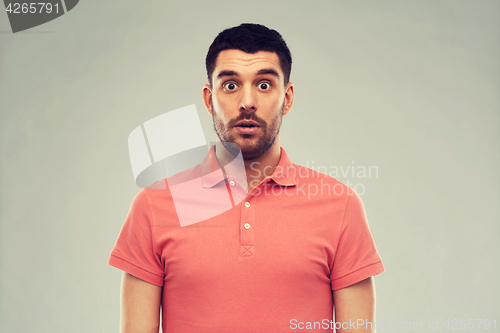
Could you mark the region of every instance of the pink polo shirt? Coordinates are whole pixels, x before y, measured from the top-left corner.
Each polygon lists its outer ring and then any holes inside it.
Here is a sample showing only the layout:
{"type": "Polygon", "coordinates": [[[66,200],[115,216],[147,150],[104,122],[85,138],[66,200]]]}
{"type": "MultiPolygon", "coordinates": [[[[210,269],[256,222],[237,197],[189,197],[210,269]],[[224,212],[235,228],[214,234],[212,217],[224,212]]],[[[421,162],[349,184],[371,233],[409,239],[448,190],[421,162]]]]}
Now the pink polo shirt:
{"type": "MultiPolygon", "coordinates": [[[[133,200],[130,210],[107,263],[150,283],[162,287],[162,328],[164,333],[213,332],[285,332],[296,331],[298,322],[319,322],[324,324],[318,331],[333,332],[324,323],[333,318],[332,290],[340,289],[385,271],[370,232],[362,202],[352,189],[333,178],[292,163],[282,147],[279,163],[272,176],[265,179],[247,195],[234,176],[202,172],[213,163],[218,167],[213,145],[210,152],[199,165],[180,174],[193,180],[199,178],[197,191],[215,193],[230,193],[231,206],[206,219],[182,226],[168,185],[163,189],[142,189],[133,200]]],[[[177,207],[184,210],[191,203],[193,211],[206,210],[207,204],[187,200],[181,202],[177,200],[177,207]]]]}

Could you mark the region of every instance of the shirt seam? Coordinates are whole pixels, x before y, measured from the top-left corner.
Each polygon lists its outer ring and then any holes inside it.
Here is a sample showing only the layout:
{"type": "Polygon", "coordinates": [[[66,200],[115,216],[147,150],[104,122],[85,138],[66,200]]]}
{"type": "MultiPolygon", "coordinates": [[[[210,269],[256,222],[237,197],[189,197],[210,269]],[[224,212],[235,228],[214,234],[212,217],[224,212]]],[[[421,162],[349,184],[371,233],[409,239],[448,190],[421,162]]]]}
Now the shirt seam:
{"type": "Polygon", "coordinates": [[[331,279],[332,281],[340,279],[350,275],[360,270],[370,266],[374,265],[378,263],[381,263],[381,261],[382,260],[378,259],[377,260],[368,264],[366,264],[359,266],[359,267],[352,270],[347,273],[344,274],[336,277],[332,277],[331,279]]]}
{"type": "Polygon", "coordinates": [[[148,196],[147,198],[146,192],[143,192],[144,197],[145,197],[151,219],[151,220],[148,220],[149,225],[150,229],[150,233],[152,246],[153,253],[156,255],[160,255],[160,259],[161,257],[161,255],[160,254],[156,252],[156,244],[155,239],[153,233],[152,220],[155,220],[149,201],[148,196]]]}
{"type": "Polygon", "coordinates": [[[345,218],[346,213],[349,202],[352,196],[352,195],[353,194],[349,195],[345,206],[343,212],[341,225],[339,234],[337,238],[337,244],[334,258],[334,262],[332,264],[331,271],[330,269],[330,274],[332,274],[335,263],[335,257],[337,256],[339,247],[340,239],[341,236],[343,232],[343,229],[345,218]]]}
{"type": "Polygon", "coordinates": [[[115,257],[121,260],[126,262],[131,265],[143,271],[153,275],[156,276],[163,278],[163,276],[149,271],[133,263],[127,259],[121,257],[115,254],[111,254],[112,257],[115,257]]]}

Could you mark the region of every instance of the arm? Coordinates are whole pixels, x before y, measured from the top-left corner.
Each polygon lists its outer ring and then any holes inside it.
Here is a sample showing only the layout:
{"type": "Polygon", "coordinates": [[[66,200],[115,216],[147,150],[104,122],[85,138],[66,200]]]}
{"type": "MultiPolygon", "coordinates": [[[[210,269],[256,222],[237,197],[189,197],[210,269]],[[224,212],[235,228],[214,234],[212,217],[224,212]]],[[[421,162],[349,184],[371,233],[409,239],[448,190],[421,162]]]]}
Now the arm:
{"type": "Polygon", "coordinates": [[[373,276],[350,286],[337,290],[333,291],[333,297],[335,308],[335,321],[339,327],[343,323],[347,323],[335,332],[342,333],[352,332],[361,333],[372,333],[376,332],[375,328],[372,328],[369,323],[374,325],[375,319],[375,288],[373,276]],[[354,321],[357,325],[348,325],[354,321]]]}
{"type": "Polygon", "coordinates": [[[121,306],[120,333],[159,333],[160,316],[159,318],[161,301],[162,287],[157,286],[144,281],[126,272],[123,272],[121,291],[121,306]]]}

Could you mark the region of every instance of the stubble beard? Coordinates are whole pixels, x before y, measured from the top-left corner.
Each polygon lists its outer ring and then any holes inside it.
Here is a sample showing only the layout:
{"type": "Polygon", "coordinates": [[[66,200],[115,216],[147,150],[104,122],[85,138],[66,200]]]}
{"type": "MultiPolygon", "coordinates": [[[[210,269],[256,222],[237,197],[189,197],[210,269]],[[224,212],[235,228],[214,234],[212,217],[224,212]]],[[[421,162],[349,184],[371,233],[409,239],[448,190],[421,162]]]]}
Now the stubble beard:
{"type": "Polygon", "coordinates": [[[253,160],[261,156],[271,148],[275,141],[279,133],[282,121],[284,106],[284,101],[283,101],[280,112],[268,123],[257,117],[255,115],[253,111],[244,113],[234,120],[230,120],[227,126],[223,123],[219,116],[219,110],[215,109],[214,105],[212,100],[213,120],[214,130],[225,148],[234,156],[238,155],[240,149],[241,149],[243,160],[253,160]],[[261,135],[256,142],[252,137],[254,135],[240,135],[238,142],[232,133],[228,129],[241,120],[252,120],[258,123],[260,126],[261,135]]]}

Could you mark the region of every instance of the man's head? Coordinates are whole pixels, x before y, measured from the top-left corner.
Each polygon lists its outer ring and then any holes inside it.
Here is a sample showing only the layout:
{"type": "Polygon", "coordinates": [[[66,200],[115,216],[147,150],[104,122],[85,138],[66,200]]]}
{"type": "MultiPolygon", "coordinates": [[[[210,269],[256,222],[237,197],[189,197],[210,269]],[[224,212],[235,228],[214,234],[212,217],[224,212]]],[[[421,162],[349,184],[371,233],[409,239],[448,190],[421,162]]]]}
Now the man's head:
{"type": "Polygon", "coordinates": [[[215,131],[221,141],[235,143],[240,147],[245,160],[252,160],[258,158],[272,147],[279,147],[279,131],[281,124],[282,116],[289,112],[293,103],[293,84],[289,82],[291,66],[291,55],[284,41],[279,33],[257,24],[243,24],[239,26],[224,30],[216,37],[207,54],[206,63],[209,83],[203,87],[203,96],[206,108],[213,118],[215,131]]]}
{"type": "Polygon", "coordinates": [[[240,50],[246,53],[255,53],[259,51],[267,51],[276,53],[279,59],[281,70],[284,76],[284,85],[289,84],[292,62],[291,54],[285,42],[280,34],[276,31],[259,24],[245,23],[238,26],[230,28],[220,32],[211,45],[205,59],[208,81],[209,85],[213,85],[212,77],[216,64],[217,57],[221,51],[231,49],[240,50]]]}

